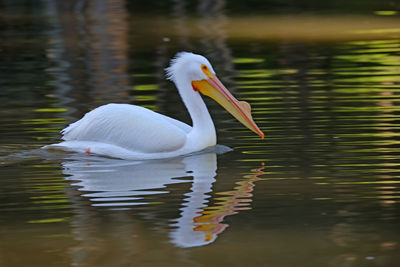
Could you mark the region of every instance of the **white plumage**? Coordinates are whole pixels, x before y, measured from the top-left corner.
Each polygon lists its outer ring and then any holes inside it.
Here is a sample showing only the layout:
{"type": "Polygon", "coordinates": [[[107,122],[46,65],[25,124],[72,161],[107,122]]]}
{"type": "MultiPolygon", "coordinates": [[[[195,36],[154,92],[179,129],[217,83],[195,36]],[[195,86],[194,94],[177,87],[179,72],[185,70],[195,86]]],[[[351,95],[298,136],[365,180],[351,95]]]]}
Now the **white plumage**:
{"type": "Polygon", "coordinates": [[[139,106],[124,104],[107,104],[96,109],[88,113],[80,120],[70,125],[62,131],[63,135],[62,139],[67,141],[76,140],[99,142],[111,144],[133,151],[141,153],[158,153],[175,151],[183,147],[185,143],[187,134],[192,128],[188,125],[145,108],[139,106]]]}
{"type": "MultiPolygon", "coordinates": [[[[46,147],[59,148],[64,150],[90,153],[125,159],[151,159],[173,157],[200,151],[216,144],[216,137],[214,125],[205,104],[200,95],[200,91],[214,98],[219,102],[223,100],[221,104],[237,118],[241,120],[241,116],[255,125],[249,114],[249,108],[243,111],[240,104],[229,93],[216,77],[211,65],[205,57],[191,53],[183,52],[178,54],[176,58],[171,61],[171,65],[167,70],[167,77],[174,82],[189,113],[193,123],[192,127],[184,123],[139,106],[124,104],[108,104],[97,108],[89,112],[80,120],[71,124],[61,132],[64,141],[58,144],[54,144],[46,147]],[[231,106],[237,114],[233,114],[230,110],[231,106]]],[[[254,131],[254,126],[245,125],[254,131]]]]}

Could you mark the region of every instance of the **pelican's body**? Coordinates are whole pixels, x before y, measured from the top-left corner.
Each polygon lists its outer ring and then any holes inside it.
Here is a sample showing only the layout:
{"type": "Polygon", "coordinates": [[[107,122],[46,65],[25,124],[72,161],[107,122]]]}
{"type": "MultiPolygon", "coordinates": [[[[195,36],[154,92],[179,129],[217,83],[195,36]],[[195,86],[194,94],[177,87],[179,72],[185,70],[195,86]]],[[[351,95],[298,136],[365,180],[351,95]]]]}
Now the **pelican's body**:
{"type": "Polygon", "coordinates": [[[216,137],[214,127],[212,123],[201,131],[193,131],[192,127],[179,121],[139,106],[126,104],[108,104],[95,109],[87,114],[80,120],[72,124],[62,131],[64,141],[56,146],[64,146],[66,149],[81,152],[87,152],[119,158],[136,159],[145,159],[164,158],[187,154],[207,148],[216,144],[216,137]],[[199,140],[195,135],[201,135],[204,137],[199,140]]]}
{"type": "Polygon", "coordinates": [[[110,104],[99,107],[89,112],[80,120],[70,125],[62,131],[64,142],[49,146],[71,151],[91,153],[125,159],[152,159],[173,157],[199,151],[216,145],[216,136],[214,124],[199,91],[214,98],[237,118],[248,127],[263,137],[262,133],[251,119],[250,107],[247,103],[237,101],[218,80],[208,60],[202,56],[184,52],[178,54],[176,58],[172,60],[171,65],[167,70],[168,78],[174,82],[191,117],[193,126],[188,125],[184,123],[142,107],[128,104],[110,104]]]}

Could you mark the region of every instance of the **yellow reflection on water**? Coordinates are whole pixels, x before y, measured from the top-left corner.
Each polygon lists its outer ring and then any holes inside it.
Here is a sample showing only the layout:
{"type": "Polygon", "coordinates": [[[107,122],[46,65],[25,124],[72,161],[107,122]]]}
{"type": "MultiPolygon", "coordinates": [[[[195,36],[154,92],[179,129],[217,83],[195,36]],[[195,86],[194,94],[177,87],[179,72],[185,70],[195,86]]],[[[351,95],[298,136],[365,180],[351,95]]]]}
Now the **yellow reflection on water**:
{"type": "Polygon", "coordinates": [[[39,112],[65,112],[69,110],[65,108],[38,108],[40,109],[35,109],[32,111],[39,112]]]}
{"type": "Polygon", "coordinates": [[[384,16],[390,16],[398,14],[398,12],[393,10],[381,10],[373,12],[377,15],[384,16]]]}
{"type": "Polygon", "coordinates": [[[28,221],[28,223],[36,224],[49,223],[57,223],[69,221],[73,218],[70,217],[66,217],[62,218],[51,218],[47,219],[33,220],[28,221]]]}
{"type": "Polygon", "coordinates": [[[233,58],[233,63],[238,64],[247,64],[256,63],[260,63],[264,62],[264,59],[260,58],[235,58],[234,60],[233,58]]]}
{"type": "Polygon", "coordinates": [[[142,84],[134,86],[134,91],[155,91],[160,87],[156,84],[142,84]]]}
{"type": "Polygon", "coordinates": [[[64,118],[36,118],[32,119],[27,119],[21,120],[21,124],[55,124],[59,123],[60,124],[65,123],[68,121],[64,118]]]}
{"type": "Polygon", "coordinates": [[[252,201],[252,192],[255,186],[255,182],[260,180],[260,176],[264,174],[264,166],[259,168],[251,170],[252,174],[244,176],[244,179],[236,183],[237,186],[232,191],[216,192],[215,195],[218,196],[213,199],[217,201],[214,205],[206,207],[200,212],[200,216],[193,218],[195,225],[194,231],[204,232],[204,241],[207,242],[215,239],[217,235],[223,232],[229,224],[222,223],[226,216],[233,215],[242,210],[251,210],[250,204],[252,201]]]}

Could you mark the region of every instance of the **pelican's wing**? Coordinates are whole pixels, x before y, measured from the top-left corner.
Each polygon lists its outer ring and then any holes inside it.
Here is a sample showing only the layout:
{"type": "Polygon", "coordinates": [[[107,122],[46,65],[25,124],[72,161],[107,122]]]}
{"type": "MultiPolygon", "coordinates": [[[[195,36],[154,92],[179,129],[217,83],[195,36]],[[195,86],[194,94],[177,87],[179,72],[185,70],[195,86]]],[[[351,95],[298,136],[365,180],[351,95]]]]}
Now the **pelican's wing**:
{"type": "Polygon", "coordinates": [[[70,125],[62,131],[64,141],[89,141],[98,142],[115,145],[133,151],[143,153],[157,153],[174,151],[182,147],[185,143],[187,134],[191,128],[189,125],[183,123],[139,106],[123,104],[108,104],[95,109],[86,114],[82,119],[70,125]]]}

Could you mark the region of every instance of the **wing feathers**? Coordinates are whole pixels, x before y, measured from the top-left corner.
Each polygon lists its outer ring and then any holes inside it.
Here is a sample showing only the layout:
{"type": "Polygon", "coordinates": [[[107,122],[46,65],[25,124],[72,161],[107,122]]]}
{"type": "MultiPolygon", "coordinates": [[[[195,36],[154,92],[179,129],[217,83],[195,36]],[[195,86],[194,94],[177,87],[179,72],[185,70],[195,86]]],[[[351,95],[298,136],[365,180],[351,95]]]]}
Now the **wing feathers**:
{"type": "Polygon", "coordinates": [[[175,151],[185,145],[187,132],[190,131],[191,127],[183,123],[154,112],[145,108],[137,106],[124,104],[108,104],[95,109],[86,114],[82,119],[70,125],[62,131],[63,139],[67,141],[77,140],[80,141],[93,141],[116,145],[132,151],[146,153],[155,153],[175,151]]]}

